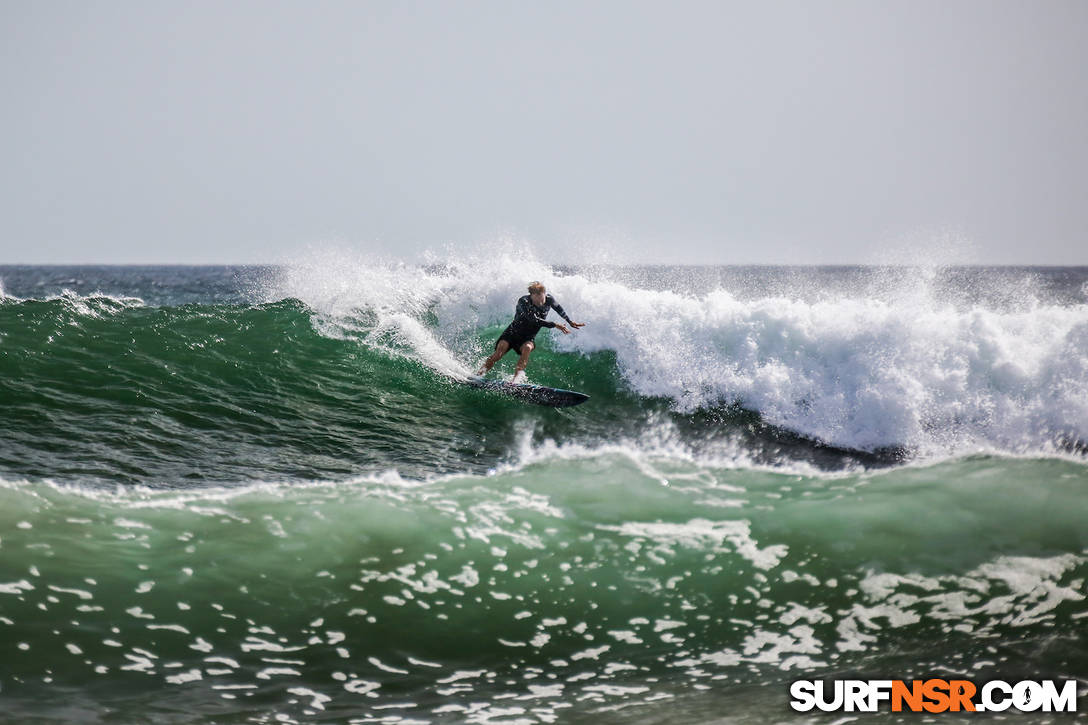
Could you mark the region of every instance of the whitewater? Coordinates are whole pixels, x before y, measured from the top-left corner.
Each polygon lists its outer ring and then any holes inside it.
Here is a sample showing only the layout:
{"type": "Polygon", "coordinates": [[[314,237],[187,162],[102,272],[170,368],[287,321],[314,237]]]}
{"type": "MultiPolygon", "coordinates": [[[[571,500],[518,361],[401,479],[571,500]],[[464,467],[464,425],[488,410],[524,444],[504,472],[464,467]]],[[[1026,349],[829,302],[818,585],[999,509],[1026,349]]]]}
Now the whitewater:
{"type": "MultiPolygon", "coordinates": [[[[437,256],[410,263],[324,249],[287,264],[262,267],[0,267],[0,721],[162,722],[798,722],[786,705],[789,681],[803,677],[1076,678],[1086,698],[1088,526],[1088,268],[555,266],[519,251],[437,256]],[[570,411],[530,406],[459,384],[490,351],[528,282],[539,280],[584,328],[568,335],[542,330],[528,371],[531,382],[584,391],[592,400],[570,411]]],[[[511,355],[495,371],[513,373],[511,355]]]]}
{"type": "Polygon", "coordinates": [[[593,324],[576,334],[553,338],[557,352],[584,354],[613,353],[624,388],[641,397],[667,399],[674,410],[689,412],[733,403],[758,412],[766,422],[832,445],[862,450],[904,446],[923,454],[957,452],[980,446],[1019,453],[1084,442],[1088,436],[1088,301],[1084,288],[1072,289],[1074,304],[1044,298],[1032,273],[1014,281],[974,279],[978,298],[950,299],[933,268],[875,270],[855,288],[798,296],[808,279],[793,279],[793,290],[762,297],[742,297],[724,286],[693,293],[689,269],[662,270],[661,289],[648,289],[609,279],[607,273],[559,275],[545,265],[505,257],[430,268],[372,266],[360,260],[320,258],[289,269],[276,294],[301,299],[319,314],[335,319],[362,308],[378,316],[370,337],[391,333],[422,362],[440,372],[457,373],[485,353],[475,336],[478,329],[505,321],[527,278],[542,280],[593,324]],[[998,305],[979,304],[988,294],[999,299],[998,305]],[[427,327],[420,319],[431,314],[437,324],[427,327]],[[987,290],[1004,284],[1014,289],[987,290]]]}

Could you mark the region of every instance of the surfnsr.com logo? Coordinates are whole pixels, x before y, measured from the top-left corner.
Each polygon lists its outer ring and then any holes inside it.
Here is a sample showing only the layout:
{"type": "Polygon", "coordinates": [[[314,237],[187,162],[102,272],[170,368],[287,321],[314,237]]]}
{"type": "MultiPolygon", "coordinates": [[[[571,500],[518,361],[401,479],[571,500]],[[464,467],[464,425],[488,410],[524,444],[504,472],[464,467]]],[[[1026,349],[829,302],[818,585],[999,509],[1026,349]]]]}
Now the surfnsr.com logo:
{"type": "Polygon", "coordinates": [[[1001,712],[1014,708],[1023,712],[1077,712],[1076,680],[1060,681],[1055,680],[1008,682],[993,679],[979,686],[968,680],[929,679],[924,680],[836,680],[826,683],[821,680],[796,680],[790,686],[790,707],[797,712],[821,711],[874,712],[886,708],[893,712],[1001,712]]]}

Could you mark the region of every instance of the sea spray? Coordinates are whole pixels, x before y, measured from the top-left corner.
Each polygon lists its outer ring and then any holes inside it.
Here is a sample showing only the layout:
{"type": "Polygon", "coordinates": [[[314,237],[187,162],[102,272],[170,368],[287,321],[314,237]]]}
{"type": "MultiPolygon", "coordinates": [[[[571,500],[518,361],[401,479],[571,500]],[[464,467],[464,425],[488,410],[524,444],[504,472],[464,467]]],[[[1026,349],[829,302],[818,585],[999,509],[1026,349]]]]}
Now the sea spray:
{"type": "Polygon", "coordinates": [[[503,325],[527,278],[540,278],[574,315],[592,323],[572,335],[550,337],[557,352],[583,354],[606,352],[614,355],[622,386],[641,396],[666,399],[680,412],[735,403],[757,412],[771,424],[838,447],[869,451],[904,446],[922,454],[944,454],[978,447],[1025,452],[1088,439],[1088,347],[1088,303],[1046,301],[1035,271],[994,284],[985,274],[954,286],[960,297],[946,297],[936,268],[885,268],[816,296],[799,294],[800,280],[774,296],[737,295],[722,286],[694,294],[681,283],[677,289],[649,289],[609,280],[598,267],[592,275],[557,273],[532,260],[482,258],[434,267],[353,263],[319,258],[285,269],[271,296],[297,296],[324,318],[341,319],[357,309],[377,314],[379,329],[390,327],[421,362],[447,374],[472,365],[489,347],[478,331],[503,325]]]}

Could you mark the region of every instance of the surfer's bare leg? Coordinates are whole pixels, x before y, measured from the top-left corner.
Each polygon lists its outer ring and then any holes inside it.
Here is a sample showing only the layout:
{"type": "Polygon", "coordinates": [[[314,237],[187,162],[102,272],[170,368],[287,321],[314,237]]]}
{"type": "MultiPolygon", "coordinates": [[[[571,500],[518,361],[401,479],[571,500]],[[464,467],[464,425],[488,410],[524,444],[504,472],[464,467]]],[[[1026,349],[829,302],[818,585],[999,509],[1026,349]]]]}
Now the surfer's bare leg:
{"type": "Polygon", "coordinates": [[[519,382],[520,378],[524,377],[524,371],[527,366],[531,353],[535,346],[533,342],[527,342],[522,345],[518,362],[517,361],[514,378],[514,382],[519,382]]]}
{"type": "Polygon", "coordinates": [[[481,367],[477,372],[477,375],[484,375],[492,368],[494,364],[504,356],[510,349],[509,343],[505,340],[500,340],[497,344],[494,352],[486,359],[481,367]]]}

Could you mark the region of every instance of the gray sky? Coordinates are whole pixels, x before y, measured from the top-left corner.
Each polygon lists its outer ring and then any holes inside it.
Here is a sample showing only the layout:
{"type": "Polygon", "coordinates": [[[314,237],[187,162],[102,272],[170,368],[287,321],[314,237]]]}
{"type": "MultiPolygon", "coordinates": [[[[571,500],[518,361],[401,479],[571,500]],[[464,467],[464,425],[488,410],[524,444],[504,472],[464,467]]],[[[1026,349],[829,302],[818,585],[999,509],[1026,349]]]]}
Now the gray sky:
{"type": "Polygon", "coordinates": [[[0,263],[270,262],[330,240],[365,251],[402,256],[452,243],[469,247],[503,237],[527,241],[544,260],[643,261],[702,263],[833,263],[877,261],[915,247],[930,254],[950,239],[971,252],[958,262],[1088,264],[1088,1],[807,2],[242,2],[69,2],[0,0],[0,263]]]}

